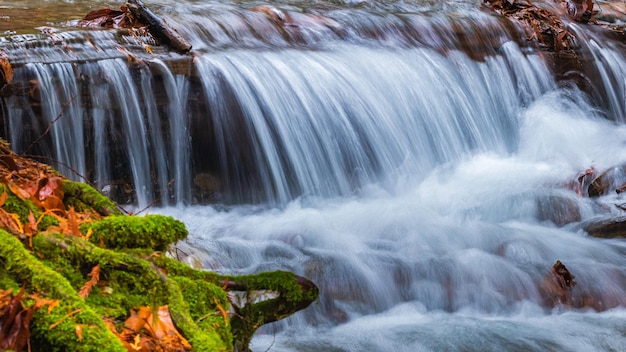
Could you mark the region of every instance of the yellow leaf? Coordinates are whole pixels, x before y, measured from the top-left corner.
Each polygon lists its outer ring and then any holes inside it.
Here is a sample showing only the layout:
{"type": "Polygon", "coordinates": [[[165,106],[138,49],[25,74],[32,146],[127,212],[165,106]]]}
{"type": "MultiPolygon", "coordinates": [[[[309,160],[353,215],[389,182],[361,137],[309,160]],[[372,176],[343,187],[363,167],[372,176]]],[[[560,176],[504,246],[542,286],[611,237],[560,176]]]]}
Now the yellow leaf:
{"type": "Polygon", "coordinates": [[[137,350],[137,351],[141,349],[141,345],[140,347],[139,345],[141,338],[139,334],[137,334],[134,339],[134,342],[130,345],[133,349],[137,350]]]}
{"type": "Polygon", "coordinates": [[[48,307],[48,314],[51,314],[52,310],[58,306],[59,306],[60,302],[59,300],[55,300],[49,304],[48,307]]]}
{"type": "Polygon", "coordinates": [[[19,232],[23,234],[24,232],[24,227],[21,221],[20,220],[19,215],[13,213],[9,213],[9,214],[13,219],[14,220],[16,225],[19,232]]]}
{"type": "Polygon", "coordinates": [[[144,44],[145,49],[147,53],[152,54],[153,54],[153,50],[151,48],[148,44],[144,44]]]}
{"type": "Polygon", "coordinates": [[[86,241],[89,241],[90,238],[93,233],[93,232],[92,228],[89,228],[86,235],[82,238],[86,241]]]}

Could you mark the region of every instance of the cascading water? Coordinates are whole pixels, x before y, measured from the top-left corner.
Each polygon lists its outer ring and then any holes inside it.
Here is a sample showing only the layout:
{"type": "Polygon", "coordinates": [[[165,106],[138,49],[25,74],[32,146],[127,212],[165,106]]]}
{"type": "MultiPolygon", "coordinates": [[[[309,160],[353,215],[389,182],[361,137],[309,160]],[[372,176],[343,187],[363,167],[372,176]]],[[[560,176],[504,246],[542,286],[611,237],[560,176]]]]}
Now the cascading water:
{"type": "MultiPolygon", "coordinates": [[[[589,166],[601,170],[626,163],[623,88],[611,86],[624,80],[624,56],[617,47],[590,40],[587,57],[604,58],[589,62],[591,95],[554,80],[540,54],[522,44],[518,30],[503,20],[478,12],[473,2],[329,3],[281,3],[273,6],[289,8],[289,17],[264,3],[161,2],[157,6],[185,36],[192,39],[196,53],[191,77],[146,54],[133,59],[145,62],[132,69],[110,49],[103,49],[102,60],[94,60],[81,41],[75,55],[83,59],[70,69],[62,63],[32,63],[16,70],[16,80],[40,79],[42,123],[22,96],[3,99],[7,135],[18,152],[25,149],[63,109],[64,130],[56,123],[38,150],[88,175],[100,188],[111,184],[120,173],[133,180],[140,208],[160,196],[166,206],[148,211],[170,214],[186,222],[192,235],[181,248],[192,253],[208,269],[228,273],[250,273],[283,268],[312,279],[321,289],[320,301],[286,320],[262,328],[253,341],[253,350],[305,351],[626,351],[626,243],[620,239],[592,239],[580,227],[595,216],[621,216],[622,194],[584,199],[566,186],[589,166]],[[578,296],[586,299],[583,310],[546,304],[545,279],[557,258],[576,276],[578,296]],[[214,205],[190,205],[199,175],[219,175],[218,197],[214,205]],[[185,207],[167,206],[170,196],[185,207]],[[96,153],[84,155],[83,140],[96,153]]],[[[92,43],[102,48],[109,39],[93,36],[92,43]]]]}

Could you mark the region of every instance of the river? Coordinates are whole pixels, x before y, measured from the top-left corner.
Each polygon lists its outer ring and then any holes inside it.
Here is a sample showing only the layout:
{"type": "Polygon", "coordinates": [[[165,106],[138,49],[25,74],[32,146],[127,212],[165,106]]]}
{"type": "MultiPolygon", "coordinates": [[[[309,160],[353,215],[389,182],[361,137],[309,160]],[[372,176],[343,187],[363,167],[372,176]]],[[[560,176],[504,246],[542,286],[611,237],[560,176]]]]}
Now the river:
{"type": "Polygon", "coordinates": [[[90,32],[90,43],[74,39],[80,14],[103,6],[103,1],[0,1],[0,28],[11,53],[21,53],[14,80],[38,81],[40,110],[26,108],[28,96],[2,97],[4,134],[18,152],[28,149],[36,133],[24,133],[25,129],[62,116],[39,151],[63,163],[56,165],[65,173],[80,172],[103,190],[110,189],[122,168],[133,186],[136,211],[160,198],[162,203],[146,212],[168,214],[186,222],[190,238],[180,247],[185,261],[222,273],[255,273],[283,268],[310,279],[320,287],[320,300],[288,319],[261,328],[252,342],[253,351],[626,351],[626,241],[590,237],[582,228],[595,218],[623,216],[624,196],[614,192],[594,198],[580,196],[569,185],[590,167],[600,172],[626,163],[625,58],[619,44],[572,23],[586,57],[586,72],[568,74],[586,79],[591,89],[581,90],[571,81],[555,78],[542,53],[526,42],[522,30],[481,7],[480,1],[203,1],[151,0],[151,9],[165,17],[194,46],[193,77],[173,70],[166,62],[181,56],[153,57],[143,51],[146,68],[132,71],[115,44],[93,53],[88,45],[102,46],[115,40],[114,34],[90,32]],[[573,307],[546,301],[545,283],[556,260],[565,264],[578,282],[571,294],[586,302],[573,307]],[[73,51],[58,45],[27,52],[24,44],[40,26],[54,27],[73,51]],[[199,175],[214,175],[217,185],[208,202],[195,192],[199,175]],[[41,19],[26,15],[26,10],[50,12],[41,19]],[[159,86],[165,96],[153,95],[159,86]],[[80,93],[86,83],[90,93],[80,93]]]}

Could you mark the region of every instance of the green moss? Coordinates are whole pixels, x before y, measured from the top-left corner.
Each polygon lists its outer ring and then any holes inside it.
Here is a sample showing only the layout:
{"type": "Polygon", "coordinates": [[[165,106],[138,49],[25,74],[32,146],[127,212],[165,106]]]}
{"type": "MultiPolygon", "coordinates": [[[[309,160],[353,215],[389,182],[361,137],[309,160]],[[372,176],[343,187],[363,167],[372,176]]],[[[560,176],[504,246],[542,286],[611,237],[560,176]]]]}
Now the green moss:
{"type": "Polygon", "coordinates": [[[35,258],[15,237],[3,230],[0,230],[0,259],[5,263],[7,272],[14,280],[25,283],[29,292],[45,293],[50,298],[60,300],[60,305],[50,311],[46,309],[39,309],[34,316],[31,331],[33,339],[33,350],[48,351],[126,351],[123,346],[104,324],[101,318],[90,309],[65,278],[48,267],[35,258]],[[76,335],[76,324],[83,324],[88,328],[83,330],[81,342],[76,335]]]}
{"type": "Polygon", "coordinates": [[[82,183],[73,181],[65,180],[63,184],[63,190],[65,194],[64,203],[68,206],[74,206],[77,210],[82,211],[92,209],[101,215],[105,216],[112,215],[122,215],[116,204],[89,185],[82,183]]]}
{"type": "MultiPolygon", "coordinates": [[[[130,310],[145,306],[168,305],[175,324],[197,351],[246,351],[254,331],[261,325],[286,317],[305,307],[317,298],[318,292],[314,285],[302,285],[302,280],[291,273],[281,271],[247,276],[223,276],[209,271],[197,270],[155,251],[163,251],[173,243],[186,237],[187,231],[183,223],[167,216],[149,215],[144,217],[121,216],[115,205],[88,185],[68,181],[64,184],[65,206],[73,206],[79,211],[97,212],[102,215],[115,214],[93,223],[81,225],[81,232],[93,231],[90,242],[74,236],[41,233],[31,237],[33,247],[30,251],[14,236],[0,228],[0,288],[17,290],[24,284],[29,292],[60,300],[60,305],[49,311],[44,307],[36,312],[31,326],[33,351],[124,351],[122,344],[104,325],[103,317],[117,318],[118,325],[125,320],[130,310]],[[229,318],[224,312],[230,307],[224,287],[231,289],[247,291],[268,290],[279,292],[280,297],[234,309],[238,313],[229,318]],[[98,285],[94,286],[86,299],[79,297],[77,292],[91,279],[88,275],[96,264],[101,268],[98,285]],[[82,342],[76,334],[76,325],[82,325],[82,342]]],[[[8,192],[4,210],[19,215],[21,222],[26,223],[31,212],[38,219],[42,213],[33,202],[20,200],[5,185],[0,185],[0,192],[8,192]]],[[[42,230],[59,223],[54,217],[43,216],[38,228],[42,230]]]]}
{"type": "Polygon", "coordinates": [[[152,261],[158,266],[164,269],[169,275],[186,277],[193,280],[203,280],[214,284],[221,287],[223,284],[226,277],[206,270],[196,270],[185,264],[172,258],[162,255],[152,257],[152,261]]]}
{"type": "Polygon", "coordinates": [[[175,280],[167,280],[166,284],[170,293],[169,300],[169,308],[172,318],[175,322],[177,327],[193,346],[195,351],[222,351],[233,350],[229,341],[223,341],[221,336],[213,330],[207,330],[205,325],[202,330],[195,321],[191,317],[188,303],[186,302],[179,286],[175,280]]]}
{"type": "MultiPolygon", "coordinates": [[[[7,212],[17,214],[22,224],[28,224],[30,212],[32,212],[37,221],[41,216],[42,212],[31,200],[22,200],[13,193],[9,188],[2,184],[0,184],[0,194],[7,192],[7,198],[3,207],[7,212]]],[[[58,220],[53,217],[45,214],[38,225],[38,230],[43,231],[52,225],[58,225],[58,220]]]]}
{"type": "Polygon", "coordinates": [[[168,216],[158,215],[148,215],[144,217],[132,216],[113,216],[105,218],[95,223],[82,225],[81,231],[85,232],[91,227],[93,234],[90,240],[94,243],[104,243],[104,247],[117,249],[134,248],[151,248],[157,251],[163,251],[171,244],[179,240],[186,238],[188,233],[183,223],[168,216]]]}
{"type": "Polygon", "coordinates": [[[1,266],[2,264],[2,268],[0,268],[0,289],[5,290],[11,289],[15,292],[19,292],[20,286],[9,274],[3,267],[4,267],[4,263],[0,263],[1,266]]]}
{"type": "Polygon", "coordinates": [[[178,285],[189,308],[191,319],[199,326],[202,331],[213,332],[217,333],[221,338],[222,342],[228,346],[232,343],[233,337],[230,329],[228,317],[224,317],[222,310],[227,311],[230,305],[226,293],[221,287],[202,280],[194,280],[184,277],[171,277],[178,285]]]}

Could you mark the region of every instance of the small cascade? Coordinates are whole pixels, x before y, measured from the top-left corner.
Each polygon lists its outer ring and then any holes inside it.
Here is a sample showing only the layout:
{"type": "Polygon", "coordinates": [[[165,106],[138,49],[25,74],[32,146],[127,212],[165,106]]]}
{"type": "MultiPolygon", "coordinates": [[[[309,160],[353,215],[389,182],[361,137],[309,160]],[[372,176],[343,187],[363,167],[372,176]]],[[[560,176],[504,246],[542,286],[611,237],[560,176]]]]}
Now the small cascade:
{"type": "Polygon", "coordinates": [[[191,236],[179,246],[181,259],[217,272],[243,274],[286,269],[313,280],[321,288],[319,301],[289,319],[260,329],[253,343],[253,350],[300,351],[626,351],[626,247],[622,239],[594,239],[583,229],[596,219],[623,218],[626,153],[625,56],[621,43],[576,23],[567,27],[576,34],[577,56],[565,65],[550,65],[568,55],[536,49],[519,26],[482,8],[474,1],[326,1],[239,2],[154,0],[154,6],[193,46],[193,57],[171,53],[147,37],[133,36],[126,31],[67,30],[43,35],[23,34],[0,39],[0,47],[13,58],[14,80],[0,90],[1,131],[17,152],[41,157],[75,180],[84,177],[116,200],[142,207],[157,204],[148,211],[172,215],[186,223],[191,236]],[[551,291],[552,266],[557,259],[565,263],[578,282],[569,301],[551,291]],[[591,196],[588,190],[597,175],[606,170],[604,191],[591,196]]]}
{"type": "MultiPolygon", "coordinates": [[[[191,13],[181,12],[171,21],[194,39],[201,55],[192,62],[175,55],[164,60],[151,58],[143,48],[152,45],[143,38],[116,37],[107,32],[88,34],[54,33],[58,46],[32,46],[33,53],[46,59],[41,62],[15,67],[25,90],[41,78],[61,75],[71,93],[45,88],[48,100],[62,102],[73,98],[63,121],[81,120],[68,129],[59,125],[43,137],[41,155],[73,167],[76,179],[82,175],[122,203],[133,202],[144,206],[153,202],[187,204],[215,199],[231,203],[245,202],[283,204],[302,196],[332,196],[356,194],[361,187],[374,183],[393,184],[399,180],[418,180],[434,167],[478,151],[511,152],[516,142],[517,111],[554,86],[546,67],[532,51],[516,44],[521,33],[500,19],[480,14],[427,16],[420,14],[410,15],[372,8],[347,17],[348,8],[303,15],[265,6],[222,11],[208,21],[219,21],[221,15],[238,20],[229,22],[244,32],[220,28],[230,42],[220,44],[215,33],[209,34],[194,27],[208,23],[197,16],[216,10],[201,6],[191,13]],[[272,31],[282,28],[268,12],[290,22],[288,35],[272,31]],[[322,27],[333,32],[332,38],[310,37],[322,27]],[[66,65],[67,74],[51,71],[58,66],[66,65]],[[60,151],[50,156],[47,145],[55,145],[60,151]],[[87,148],[69,156],[77,143],[87,148]],[[45,73],[34,77],[27,66],[45,73]],[[184,27],[178,23],[183,19],[191,24],[184,27]],[[276,45],[279,35],[285,42],[276,45]],[[195,28],[194,36],[186,32],[195,28]]],[[[34,112],[29,115],[11,106],[29,105],[32,93],[23,93],[20,104],[6,100],[6,126],[10,141],[19,152],[25,150],[32,139],[22,135],[19,124],[29,118],[36,131],[46,130],[34,112]]],[[[4,49],[19,58],[26,45],[18,39],[4,49]]],[[[41,105],[48,122],[59,114],[59,109],[41,105]]]]}
{"type": "Polygon", "coordinates": [[[506,46],[505,55],[476,62],[459,52],[444,56],[429,49],[405,49],[401,52],[355,47],[339,48],[331,52],[282,51],[278,53],[230,53],[203,56],[198,67],[207,97],[220,97],[209,106],[222,168],[229,187],[227,193],[260,190],[267,193],[256,196],[283,204],[300,195],[334,196],[351,194],[356,189],[373,182],[396,182],[405,175],[418,180],[439,164],[449,162],[476,151],[503,153],[513,150],[516,144],[517,114],[522,106],[553,86],[537,57],[523,55],[514,45],[506,46]],[[522,84],[526,89],[521,92],[516,88],[522,84]],[[518,72],[508,70],[516,65],[518,72]]]}
{"type": "Polygon", "coordinates": [[[593,34],[593,31],[587,31],[577,25],[573,24],[570,26],[580,39],[581,49],[586,59],[583,64],[583,70],[584,78],[588,80],[587,84],[592,87],[591,93],[594,98],[606,111],[606,117],[620,123],[626,122],[626,84],[625,78],[626,76],[626,58],[622,49],[614,42],[605,40],[602,35],[593,34]]]}
{"type": "Polygon", "coordinates": [[[77,150],[72,146],[85,144],[83,120],[84,116],[81,110],[79,80],[74,71],[72,65],[64,63],[58,63],[47,66],[35,65],[27,65],[26,69],[31,71],[37,82],[42,114],[42,127],[49,128],[52,139],[49,147],[52,151],[52,160],[58,161],[58,170],[77,180],[76,173],[86,175],[86,167],[84,150],[77,150]]]}

